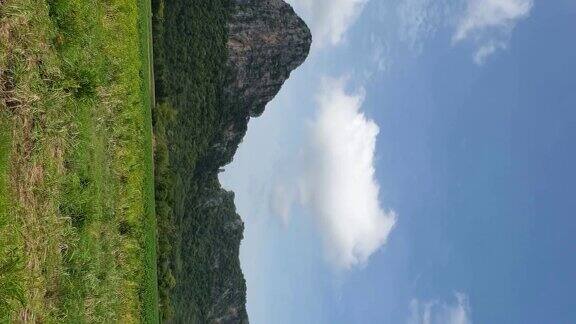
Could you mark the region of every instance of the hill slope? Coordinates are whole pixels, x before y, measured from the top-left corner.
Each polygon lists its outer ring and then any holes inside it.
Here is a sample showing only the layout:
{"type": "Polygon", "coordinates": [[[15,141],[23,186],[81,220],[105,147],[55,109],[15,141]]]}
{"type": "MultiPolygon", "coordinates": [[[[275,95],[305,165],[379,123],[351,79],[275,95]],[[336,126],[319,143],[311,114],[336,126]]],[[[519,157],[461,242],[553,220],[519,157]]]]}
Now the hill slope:
{"type": "Polygon", "coordinates": [[[307,26],[284,1],[277,0],[177,0],[153,3],[156,16],[155,25],[156,81],[159,104],[156,108],[154,118],[156,141],[156,198],[160,227],[159,266],[161,301],[164,319],[179,322],[243,323],[248,321],[246,310],[246,286],[238,258],[240,242],[243,235],[243,223],[235,210],[233,193],[223,190],[216,177],[221,167],[231,162],[238,146],[245,134],[249,119],[262,113],[266,104],[275,96],[291,72],[305,60],[310,48],[311,36],[307,26]]]}

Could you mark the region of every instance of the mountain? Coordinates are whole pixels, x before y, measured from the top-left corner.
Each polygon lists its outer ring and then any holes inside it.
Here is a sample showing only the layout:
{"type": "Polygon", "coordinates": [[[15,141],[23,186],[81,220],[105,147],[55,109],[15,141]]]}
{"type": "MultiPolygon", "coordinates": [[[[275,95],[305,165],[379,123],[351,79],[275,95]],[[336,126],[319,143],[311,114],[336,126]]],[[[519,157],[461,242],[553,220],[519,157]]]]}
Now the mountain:
{"type": "Polygon", "coordinates": [[[266,105],[277,93],[292,71],[304,62],[309,52],[312,40],[309,28],[283,0],[155,0],[154,5],[154,38],[156,91],[158,104],[154,112],[156,201],[159,230],[158,268],[162,310],[164,321],[180,323],[247,323],[246,300],[246,284],[240,267],[239,248],[243,235],[244,225],[234,206],[234,194],[221,188],[217,175],[223,166],[231,162],[236,151],[246,132],[249,119],[261,115],[266,105]]]}
{"type": "Polygon", "coordinates": [[[281,0],[234,0],[227,24],[228,35],[227,44],[226,80],[222,94],[225,106],[234,107],[235,112],[228,115],[229,119],[225,124],[220,137],[216,139],[211,151],[211,163],[222,166],[232,161],[235,151],[245,134],[249,118],[260,116],[264,111],[266,104],[274,98],[292,71],[302,64],[308,55],[312,40],[310,31],[305,23],[294,11],[291,6],[281,0]]]}

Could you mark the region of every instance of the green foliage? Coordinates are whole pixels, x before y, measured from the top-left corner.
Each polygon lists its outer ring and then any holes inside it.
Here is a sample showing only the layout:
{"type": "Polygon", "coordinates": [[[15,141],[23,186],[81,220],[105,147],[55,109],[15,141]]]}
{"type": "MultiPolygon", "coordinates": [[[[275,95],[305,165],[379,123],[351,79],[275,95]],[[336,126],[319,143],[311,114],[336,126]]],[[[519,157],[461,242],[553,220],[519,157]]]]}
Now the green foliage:
{"type": "Polygon", "coordinates": [[[142,323],[159,323],[159,299],[157,266],[157,254],[158,234],[155,204],[154,169],[153,134],[153,128],[152,113],[155,102],[154,75],[153,70],[152,5],[150,0],[138,0],[138,21],[140,41],[140,50],[141,66],[140,71],[142,80],[141,87],[141,96],[143,100],[142,112],[144,116],[143,131],[144,148],[142,164],[144,168],[143,190],[144,204],[144,234],[142,244],[144,248],[144,285],[139,294],[142,301],[142,323]]]}
{"type": "Polygon", "coordinates": [[[7,321],[3,314],[8,314],[16,307],[15,303],[23,304],[25,301],[21,283],[21,279],[18,275],[22,270],[22,262],[17,252],[3,249],[2,253],[2,257],[0,260],[0,321],[7,321]]]}
{"type": "Polygon", "coordinates": [[[153,1],[154,18],[154,38],[156,94],[158,102],[154,111],[156,207],[159,233],[158,264],[160,299],[162,318],[166,321],[193,323],[210,322],[233,307],[244,313],[245,293],[245,282],[240,270],[238,255],[243,227],[235,210],[232,194],[222,190],[216,176],[216,171],[220,166],[211,159],[209,151],[218,141],[231,115],[223,100],[223,88],[226,80],[227,38],[226,22],[230,8],[229,0],[183,0],[165,1],[153,1]]]}
{"type": "Polygon", "coordinates": [[[20,305],[24,304],[24,296],[22,284],[21,272],[23,264],[21,258],[21,254],[13,244],[16,239],[16,234],[11,223],[10,205],[8,198],[8,178],[9,162],[10,140],[9,131],[11,131],[5,115],[0,111],[0,322],[4,322],[8,321],[7,314],[20,305]]]}

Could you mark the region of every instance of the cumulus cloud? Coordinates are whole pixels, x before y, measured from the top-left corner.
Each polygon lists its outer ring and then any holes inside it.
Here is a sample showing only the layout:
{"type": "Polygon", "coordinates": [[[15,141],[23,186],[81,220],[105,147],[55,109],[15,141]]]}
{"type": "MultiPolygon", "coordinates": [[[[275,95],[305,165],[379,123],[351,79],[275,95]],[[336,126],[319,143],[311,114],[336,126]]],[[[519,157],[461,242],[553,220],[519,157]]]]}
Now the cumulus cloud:
{"type": "Polygon", "coordinates": [[[407,323],[410,324],[472,324],[470,317],[471,310],[469,304],[468,297],[464,294],[456,292],[454,298],[454,303],[448,303],[436,300],[428,301],[421,301],[417,299],[413,299],[410,304],[410,309],[411,313],[407,323]]]}
{"type": "Polygon", "coordinates": [[[474,59],[476,63],[481,64],[491,55],[500,49],[504,49],[513,30],[519,21],[528,17],[533,6],[533,0],[468,0],[466,11],[457,24],[456,30],[453,36],[453,40],[455,43],[470,39],[477,43],[478,47],[474,55],[474,59]]]}
{"type": "Polygon", "coordinates": [[[298,11],[302,13],[310,27],[314,38],[313,46],[318,48],[330,45],[339,45],[343,40],[347,30],[351,27],[361,13],[368,0],[288,0],[298,11]]]}
{"type": "Polygon", "coordinates": [[[376,138],[379,132],[378,126],[360,111],[364,98],[364,89],[352,94],[345,92],[345,79],[323,79],[318,100],[319,111],[311,127],[311,137],[309,147],[306,153],[305,170],[301,185],[301,198],[303,203],[317,218],[323,237],[328,258],[338,267],[347,268],[363,263],[385,243],[396,221],[396,212],[383,210],[379,201],[379,185],[375,178],[374,159],[376,144],[376,138]]]}

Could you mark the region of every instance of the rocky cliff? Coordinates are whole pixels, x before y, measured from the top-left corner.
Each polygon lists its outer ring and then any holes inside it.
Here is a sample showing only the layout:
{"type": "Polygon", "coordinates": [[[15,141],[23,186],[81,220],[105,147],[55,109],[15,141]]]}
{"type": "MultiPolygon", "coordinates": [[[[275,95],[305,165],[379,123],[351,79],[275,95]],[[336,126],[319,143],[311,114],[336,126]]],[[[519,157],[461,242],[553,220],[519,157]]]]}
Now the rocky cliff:
{"type": "Polygon", "coordinates": [[[227,25],[228,31],[227,47],[228,51],[227,68],[227,76],[223,92],[223,104],[233,110],[223,130],[222,136],[215,141],[212,159],[218,164],[225,165],[231,161],[238,145],[244,136],[249,118],[260,116],[264,111],[266,104],[274,98],[292,71],[302,64],[308,56],[312,40],[310,30],[302,19],[296,14],[291,6],[281,0],[233,0],[231,12],[227,25]]]}
{"type": "Polygon", "coordinates": [[[225,96],[252,117],[262,114],[265,106],[278,92],[285,81],[293,70],[303,63],[307,56],[311,45],[311,34],[305,23],[296,15],[291,7],[282,0],[236,0],[232,10],[232,14],[228,23],[228,65],[230,69],[230,79],[225,90],[225,96]]]}

